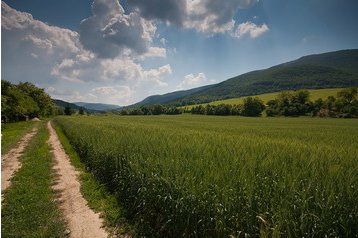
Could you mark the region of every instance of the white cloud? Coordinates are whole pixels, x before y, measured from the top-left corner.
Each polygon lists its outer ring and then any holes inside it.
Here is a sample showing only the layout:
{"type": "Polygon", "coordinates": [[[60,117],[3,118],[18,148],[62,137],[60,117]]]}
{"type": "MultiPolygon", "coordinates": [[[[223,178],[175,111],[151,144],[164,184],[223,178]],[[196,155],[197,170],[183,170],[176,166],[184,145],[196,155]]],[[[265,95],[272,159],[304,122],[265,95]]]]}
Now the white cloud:
{"type": "Polygon", "coordinates": [[[238,26],[236,30],[233,34],[233,36],[239,38],[243,36],[248,34],[251,38],[256,38],[268,31],[269,31],[269,27],[265,24],[263,24],[260,26],[248,21],[239,25],[238,26]]]}
{"type": "Polygon", "coordinates": [[[160,40],[161,44],[165,46],[167,44],[167,40],[165,38],[161,38],[160,40]]]}
{"type": "MultiPolygon", "coordinates": [[[[91,89],[101,87],[105,84],[116,84],[116,90],[122,92],[123,98],[106,97],[96,97],[98,101],[118,100],[111,102],[121,104],[132,103],[134,90],[143,93],[158,87],[166,86],[165,78],[171,74],[171,65],[145,69],[138,61],[151,57],[166,57],[166,48],[151,46],[152,35],[155,31],[155,26],[150,22],[132,15],[131,20],[126,19],[128,15],[123,16],[128,24],[140,24],[143,28],[141,39],[149,43],[145,53],[139,55],[133,53],[134,49],[124,49],[114,58],[99,58],[92,52],[84,48],[79,39],[80,35],[76,32],[71,30],[49,25],[43,22],[33,19],[32,15],[12,9],[6,3],[2,2],[2,53],[6,60],[2,62],[2,77],[13,82],[28,81],[45,88],[53,97],[72,101],[87,100],[95,100],[96,95],[91,89]],[[126,99],[124,97],[128,96],[128,87],[133,95],[126,99]],[[132,22],[137,17],[138,21],[132,22]]],[[[112,7],[99,10],[103,16],[113,15],[112,7]],[[103,13],[110,10],[110,13],[103,13]]],[[[115,33],[113,28],[107,28],[106,33],[111,34],[111,30],[115,33]]],[[[114,16],[115,21],[122,18],[114,16]]],[[[132,34],[132,30],[126,33],[132,34]]],[[[111,2],[106,0],[101,2],[111,2]]],[[[99,43],[99,47],[104,46],[99,43]]]]}
{"type": "Polygon", "coordinates": [[[38,58],[38,55],[34,53],[31,53],[31,56],[36,59],[38,58]]]}
{"type": "MultiPolygon", "coordinates": [[[[227,0],[223,1],[213,0],[168,0],[164,1],[160,0],[132,0],[127,2],[128,4],[135,7],[141,14],[144,18],[152,20],[155,19],[159,20],[163,22],[168,22],[189,29],[195,29],[196,31],[204,33],[208,35],[229,33],[230,35],[235,36],[235,30],[238,24],[234,19],[235,14],[241,9],[249,8],[258,2],[260,0],[227,0]]],[[[264,24],[262,29],[253,30],[249,33],[252,38],[258,37],[261,33],[259,30],[263,31],[268,26],[264,24]]],[[[165,45],[164,40],[161,44],[165,45]]]]}
{"type": "Polygon", "coordinates": [[[177,89],[184,89],[189,88],[191,87],[200,85],[206,82],[207,81],[206,77],[204,73],[197,73],[199,74],[195,76],[194,74],[189,74],[185,76],[183,81],[178,85],[177,84],[177,89]]]}
{"type": "Polygon", "coordinates": [[[114,58],[121,54],[128,49],[134,53],[140,55],[146,53],[149,49],[156,30],[156,27],[152,21],[145,20],[136,12],[132,12],[126,15],[124,10],[117,0],[94,0],[92,7],[92,13],[93,15],[81,22],[79,32],[81,41],[85,48],[95,53],[102,58],[114,58]]]}
{"type": "Polygon", "coordinates": [[[140,60],[143,60],[147,58],[155,57],[166,58],[167,54],[167,52],[165,48],[155,47],[150,47],[146,53],[140,56],[139,57],[140,60]]]}
{"type": "Polygon", "coordinates": [[[119,86],[115,87],[109,86],[106,86],[102,87],[92,88],[90,96],[96,101],[97,101],[101,99],[103,103],[110,103],[117,102],[121,104],[122,105],[130,102],[135,92],[129,87],[127,86],[119,86]],[[105,101],[102,100],[105,99],[105,101]]]}

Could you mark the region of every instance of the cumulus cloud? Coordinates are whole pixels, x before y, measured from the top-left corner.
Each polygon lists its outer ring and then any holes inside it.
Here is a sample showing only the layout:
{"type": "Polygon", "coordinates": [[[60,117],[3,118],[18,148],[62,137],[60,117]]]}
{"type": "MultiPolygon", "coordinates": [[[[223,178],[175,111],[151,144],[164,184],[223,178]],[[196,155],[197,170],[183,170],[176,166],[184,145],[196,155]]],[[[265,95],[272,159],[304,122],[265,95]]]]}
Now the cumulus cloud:
{"type": "Polygon", "coordinates": [[[182,89],[189,88],[195,86],[197,86],[207,81],[206,77],[204,73],[199,73],[195,76],[194,74],[189,74],[185,76],[183,81],[178,85],[177,84],[177,89],[182,89]]]}
{"type": "MultiPolygon", "coordinates": [[[[71,30],[49,25],[43,22],[33,19],[32,15],[12,9],[6,3],[2,2],[2,55],[3,59],[2,64],[2,77],[13,82],[26,81],[32,82],[41,87],[45,87],[53,97],[72,101],[87,100],[95,100],[94,95],[100,101],[108,100],[104,97],[98,97],[99,91],[92,91],[90,87],[95,88],[107,84],[116,84],[116,90],[120,92],[127,89],[143,91],[166,85],[165,80],[171,73],[170,65],[153,68],[143,68],[139,61],[151,57],[166,57],[166,49],[149,45],[145,53],[141,55],[132,54],[133,49],[124,49],[116,58],[101,58],[91,51],[84,48],[80,40],[80,35],[76,32],[71,30]]],[[[95,10],[100,16],[111,15],[122,11],[110,4],[94,5],[95,10]]],[[[118,97],[114,103],[126,104],[127,99],[118,97]]],[[[142,38],[150,41],[151,36],[144,31],[142,38]]],[[[127,92],[120,95],[129,95],[127,92]]],[[[133,100],[132,96],[127,100],[133,100]]],[[[109,97],[114,101],[114,97],[109,97]]]]}
{"type": "Polygon", "coordinates": [[[164,22],[175,24],[181,26],[184,20],[186,12],[186,0],[164,0],[166,1],[160,0],[131,0],[127,3],[138,9],[142,16],[147,19],[156,20],[160,20],[164,22]]]}
{"type": "Polygon", "coordinates": [[[236,30],[233,34],[233,36],[239,38],[245,35],[249,35],[252,38],[256,38],[268,31],[269,31],[269,27],[265,24],[263,24],[260,26],[248,21],[249,22],[242,23],[239,25],[238,26],[236,30]]]}
{"type": "Polygon", "coordinates": [[[119,102],[124,103],[129,103],[131,100],[135,92],[129,87],[127,86],[115,86],[117,87],[109,86],[104,86],[102,87],[97,87],[92,89],[90,95],[94,101],[97,101],[102,100],[102,102],[107,103],[119,102]]]}
{"type": "Polygon", "coordinates": [[[117,0],[94,0],[92,7],[92,16],[82,21],[79,28],[80,40],[85,48],[95,53],[102,58],[114,58],[127,50],[139,55],[146,53],[149,49],[156,30],[155,24],[151,21],[146,20],[140,16],[137,12],[132,12],[128,14],[125,14],[124,10],[117,0]]]}
{"type": "Polygon", "coordinates": [[[236,22],[233,18],[239,9],[247,8],[258,2],[258,0],[227,0],[223,1],[213,0],[165,0],[167,1],[159,0],[132,0],[127,3],[135,7],[136,7],[143,17],[151,20],[155,19],[175,24],[187,28],[191,28],[209,35],[220,33],[232,32],[234,30],[236,22]]]}

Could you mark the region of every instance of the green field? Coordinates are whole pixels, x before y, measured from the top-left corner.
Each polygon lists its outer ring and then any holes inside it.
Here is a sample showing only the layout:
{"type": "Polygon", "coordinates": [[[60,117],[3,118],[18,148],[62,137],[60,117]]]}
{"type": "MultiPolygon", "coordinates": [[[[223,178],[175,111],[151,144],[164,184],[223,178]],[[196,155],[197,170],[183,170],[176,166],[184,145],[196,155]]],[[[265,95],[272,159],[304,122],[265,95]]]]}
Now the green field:
{"type": "MultiPolygon", "coordinates": [[[[323,89],[307,90],[310,92],[310,96],[309,100],[314,101],[320,98],[325,99],[327,99],[329,95],[330,96],[336,96],[338,91],[339,92],[344,88],[326,88],[328,89],[323,89]]],[[[185,106],[181,107],[189,110],[193,107],[201,105],[206,106],[204,105],[211,104],[209,105],[229,104],[234,105],[243,104],[243,100],[247,97],[241,97],[237,98],[233,98],[224,100],[215,101],[208,103],[185,106]]],[[[258,97],[265,103],[266,103],[270,100],[271,100],[275,99],[280,92],[275,92],[277,93],[268,93],[264,94],[256,95],[258,97]]]]}
{"type": "MultiPolygon", "coordinates": [[[[11,186],[5,191],[1,211],[1,233],[2,237],[64,237],[66,226],[59,208],[58,207],[58,202],[55,202],[56,194],[51,187],[55,180],[52,168],[53,162],[50,147],[47,143],[48,135],[45,122],[36,122],[36,126],[39,128],[38,132],[31,140],[23,155],[20,158],[22,166],[14,175],[11,186]]],[[[18,128],[28,125],[34,125],[34,123],[27,122],[27,124],[23,123],[15,123],[11,124],[5,129],[8,133],[12,134],[18,131],[18,128]]]]}
{"type": "Polygon", "coordinates": [[[24,134],[29,131],[36,125],[38,124],[37,122],[33,122],[27,121],[29,122],[6,123],[2,123],[1,126],[1,135],[2,133],[1,140],[1,153],[2,155],[6,153],[17,144],[24,134]]]}
{"type": "Polygon", "coordinates": [[[270,237],[320,237],[329,236],[352,237],[358,233],[358,144],[358,120],[350,119],[288,118],[251,118],[182,115],[178,116],[96,117],[57,117],[54,122],[61,127],[72,145],[86,165],[126,209],[127,218],[137,222],[140,235],[159,237],[226,237],[230,235],[237,237],[255,236],[270,237]]]}

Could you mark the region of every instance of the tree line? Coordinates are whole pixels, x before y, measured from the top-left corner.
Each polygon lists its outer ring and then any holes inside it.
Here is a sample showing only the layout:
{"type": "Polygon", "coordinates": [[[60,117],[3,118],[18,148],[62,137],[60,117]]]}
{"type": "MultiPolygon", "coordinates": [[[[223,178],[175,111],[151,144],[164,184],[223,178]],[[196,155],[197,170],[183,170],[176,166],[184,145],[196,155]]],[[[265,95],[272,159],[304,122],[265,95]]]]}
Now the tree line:
{"type": "Polygon", "coordinates": [[[357,88],[350,88],[341,90],[337,93],[336,97],[330,96],[324,100],[320,98],[314,101],[309,101],[309,92],[306,90],[301,90],[293,92],[281,92],[277,97],[277,98],[268,102],[266,112],[267,116],[296,116],[307,115],[321,117],[325,117],[348,118],[358,117],[358,107],[357,88]]]}
{"type": "Polygon", "coordinates": [[[256,117],[260,116],[265,109],[265,105],[262,100],[261,100],[257,97],[248,97],[244,99],[243,104],[236,105],[226,104],[212,105],[208,104],[205,106],[201,105],[191,108],[190,112],[193,114],[210,115],[218,115],[222,116],[231,115],[236,115],[252,117],[256,117]]]}
{"type": "Polygon", "coordinates": [[[354,118],[358,117],[358,107],[357,88],[350,88],[339,91],[336,96],[337,97],[331,96],[324,100],[320,98],[314,101],[309,101],[310,94],[308,90],[286,91],[279,93],[275,99],[268,101],[266,105],[257,97],[249,97],[245,98],[243,104],[236,105],[228,104],[211,105],[211,104],[195,106],[184,112],[189,112],[193,114],[210,115],[222,115],[220,116],[233,115],[256,117],[261,116],[265,110],[267,116],[271,117],[276,116],[289,116],[293,117],[298,116],[337,117],[335,118],[354,118]]]}
{"type": "Polygon", "coordinates": [[[142,106],[138,108],[129,108],[123,109],[119,112],[121,116],[122,115],[162,115],[160,114],[175,115],[182,114],[183,112],[183,110],[177,107],[173,106],[169,106],[158,104],[154,105],[148,106],[142,106]]]}
{"type": "Polygon", "coordinates": [[[9,82],[5,80],[1,80],[1,118],[2,122],[13,122],[21,120],[30,119],[36,117],[46,117],[57,114],[57,108],[49,95],[43,89],[39,88],[32,84],[28,82],[20,83],[16,85],[9,82]]]}

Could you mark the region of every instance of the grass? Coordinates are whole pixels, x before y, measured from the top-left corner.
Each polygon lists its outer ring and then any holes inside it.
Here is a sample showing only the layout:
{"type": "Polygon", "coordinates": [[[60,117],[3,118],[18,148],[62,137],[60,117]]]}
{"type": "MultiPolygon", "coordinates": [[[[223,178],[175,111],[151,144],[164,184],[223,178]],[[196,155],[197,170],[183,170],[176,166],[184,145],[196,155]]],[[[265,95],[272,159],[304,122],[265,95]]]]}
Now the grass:
{"type": "MultiPolygon", "coordinates": [[[[314,101],[320,98],[325,99],[329,97],[327,96],[336,96],[337,92],[341,91],[344,88],[329,88],[325,89],[320,89],[308,90],[310,93],[310,101],[314,101]]],[[[194,107],[200,105],[205,106],[208,104],[212,105],[227,104],[235,105],[239,104],[243,104],[243,100],[247,97],[240,97],[238,98],[234,98],[223,100],[214,101],[209,103],[200,104],[184,106],[181,108],[185,108],[189,110],[194,107]]],[[[258,97],[265,103],[266,103],[271,100],[275,99],[280,92],[275,92],[277,93],[268,93],[264,94],[256,95],[258,97]]]]}
{"type": "Polygon", "coordinates": [[[323,237],[327,236],[352,237],[357,234],[358,214],[358,162],[358,120],[306,118],[264,118],[218,117],[187,115],[178,116],[92,117],[60,117],[55,119],[84,163],[126,209],[126,216],[130,219],[138,222],[138,235],[143,236],[170,237],[226,237],[231,235],[235,237],[247,236],[278,237],[323,237]]]}
{"type": "Polygon", "coordinates": [[[2,135],[1,142],[1,155],[5,154],[19,142],[23,135],[30,131],[37,123],[28,121],[28,122],[5,123],[1,123],[1,131],[2,135]]]}
{"type": "Polygon", "coordinates": [[[127,234],[134,235],[135,231],[134,227],[127,222],[123,216],[123,210],[118,203],[115,196],[112,194],[110,194],[104,186],[98,182],[92,174],[86,170],[86,166],[82,163],[79,157],[70,144],[63,132],[62,129],[55,125],[54,126],[63,147],[70,158],[72,164],[80,173],[81,188],[81,192],[84,197],[88,203],[89,207],[95,211],[101,213],[105,221],[105,226],[109,228],[109,232],[114,235],[119,236],[127,234]]]}
{"type": "Polygon", "coordinates": [[[57,204],[54,200],[56,195],[51,186],[54,181],[54,174],[52,168],[53,163],[52,156],[49,145],[47,144],[48,134],[44,121],[40,123],[38,132],[32,139],[25,153],[21,158],[22,166],[12,179],[12,184],[5,192],[2,206],[1,223],[2,221],[1,232],[3,237],[64,237],[66,227],[59,210],[57,204]]]}

